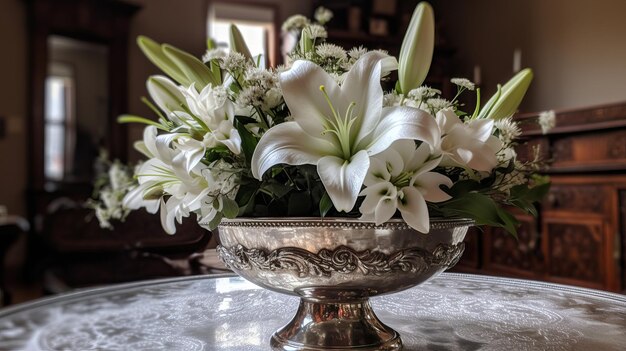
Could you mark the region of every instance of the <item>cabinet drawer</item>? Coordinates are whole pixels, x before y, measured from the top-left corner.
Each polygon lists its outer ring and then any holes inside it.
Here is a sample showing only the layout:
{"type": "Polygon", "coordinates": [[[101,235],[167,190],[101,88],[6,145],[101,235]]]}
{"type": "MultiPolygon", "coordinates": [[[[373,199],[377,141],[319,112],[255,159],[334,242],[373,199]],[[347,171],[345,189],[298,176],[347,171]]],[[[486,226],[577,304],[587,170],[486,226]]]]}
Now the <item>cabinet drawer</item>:
{"type": "Polygon", "coordinates": [[[605,186],[594,184],[560,184],[553,182],[548,195],[543,204],[545,210],[557,210],[601,214],[606,214],[612,208],[610,202],[612,191],[605,186]]]}
{"type": "Polygon", "coordinates": [[[575,218],[545,218],[543,225],[543,247],[546,258],[546,272],[552,281],[596,288],[607,288],[607,276],[606,257],[613,253],[608,249],[605,231],[605,223],[601,217],[588,217],[580,216],[575,218]]]}
{"type": "Polygon", "coordinates": [[[535,275],[543,270],[543,259],[539,245],[536,220],[532,216],[519,215],[517,216],[521,223],[518,229],[518,237],[517,239],[500,228],[492,228],[485,232],[484,249],[485,249],[484,264],[484,269],[491,273],[499,273],[530,278],[535,278],[535,275]]]}
{"type": "Polygon", "coordinates": [[[626,169],[626,130],[617,130],[619,131],[604,132],[587,135],[580,135],[557,138],[553,141],[551,150],[553,159],[550,169],[558,171],[561,170],[608,169],[626,169]]]}

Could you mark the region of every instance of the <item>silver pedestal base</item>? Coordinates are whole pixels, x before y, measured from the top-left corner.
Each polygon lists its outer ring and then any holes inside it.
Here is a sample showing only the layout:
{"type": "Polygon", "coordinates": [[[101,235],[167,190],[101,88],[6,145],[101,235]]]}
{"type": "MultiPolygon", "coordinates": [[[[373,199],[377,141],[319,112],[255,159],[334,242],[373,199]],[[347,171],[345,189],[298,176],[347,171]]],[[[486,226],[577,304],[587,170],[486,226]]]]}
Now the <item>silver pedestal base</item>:
{"type": "Polygon", "coordinates": [[[270,342],[273,351],[312,351],[335,350],[356,350],[369,351],[380,350],[389,351],[402,349],[402,342],[398,333],[381,322],[375,315],[367,298],[342,302],[334,301],[326,302],[315,299],[301,298],[298,310],[294,318],[285,326],[273,334],[270,342]]]}

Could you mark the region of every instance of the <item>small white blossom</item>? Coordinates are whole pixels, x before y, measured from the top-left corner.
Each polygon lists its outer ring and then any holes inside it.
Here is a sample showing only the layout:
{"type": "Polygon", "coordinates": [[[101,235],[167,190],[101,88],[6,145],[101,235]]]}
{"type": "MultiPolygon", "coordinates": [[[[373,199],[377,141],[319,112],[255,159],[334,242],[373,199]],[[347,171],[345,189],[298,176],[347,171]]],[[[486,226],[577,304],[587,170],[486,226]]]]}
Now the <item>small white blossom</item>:
{"type": "Polygon", "coordinates": [[[231,51],[222,61],[220,65],[221,68],[228,71],[239,71],[245,69],[248,65],[246,58],[240,53],[233,51],[231,51]]]}
{"type": "Polygon", "coordinates": [[[324,24],[330,21],[333,17],[333,12],[326,8],[322,6],[320,6],[315,10],[314,17],[316,21],[323,25],[324,24]]]}
{"type": "Polygon", "coordinates": [[[213,49],[207,50],[207,51],[202,57],[203,62],[206,63],[211,61],[214,59],[223,59],[227,57],[228,53],[224,50],[220,48],[215,48],[217,49],[213,49]]]}
{"type": "Polygon", "coordinates": [[[316,52],[322,59],[347,60],[347,55],[345,50],[339,46],[334,44],[327,43],[323,43],[316,47],[316,52]]]}
{"type": "Polygon", "coordinates": [[[454,84],[460,87],[460,88],[464,88],[471,91],[475,89],[475,84],[469,80],[465,78],[453,78],[449,81],[454,84]]]}
{"type": "Polygon", "coordinates": [[[287,32],[291,31],[295,31],[299,32],[300,31],[309,24],[309,19],[302,15],[297,14],[299,15],[294,15],[289,17],[282,25],[281,30],[287,32]]]}
{"type": "Polygon", "coordinates": [[[419,87],[414,89],[410,91],[407,95],[408,98],[413,100],[420,101],[434,97],[438,95],[441,95],[441,91],[427,86],[421,86],[419,87]]]}
{"type": "Polygon", "coordinates": [[[499,132],[499,137],[502,142],[506,145],[510,144],[521,135],[521,131],[516,122],[515,123],[510,116],[506,118],[495,121],[494,126],[499,132]]]}
{"type": "Polygon", "coordinates": [[[350,61],[356,61],[368,52],[368,50],[362,46],[358,46],[360,47],[354,47],[348,51],[348,55],[350,59],[350,61]]]}
{"type": "Polygon", "coordinates": [[[543,135],[544,134],[545,134],[550,130],[556,126],[556,116],[554,111],[552,110],[548,110],[550,111],[544,111],[539,114],[539,117],[538,122],[541,127],[543,135]]]}
{"type": "Polygon", "coordinates": [[[517,154],[513,147],[505,147],[507,148],[502,148],[496,155],[499,164],[504,165],[505,165],[512,159],[516,158],[517,154]]]}
{"type": "Polygon", "coordinates": [[[247,83],[250,85],[258,85],[265,89],[269,89],[278,85],[278,78],[277,74],[271,71],[261,68],[255,67],[251,67],[246,70],[245,76],[247,83]]]}
{"type": "Polygon", "coordinates": [[[440,111],[452,107],[452,103],[449,101],[445,99],[441,98],[431,98],[425,101],[428,108],[429,112],[433,115],[437,114],[440,111]]]}
{"type": "Polygon", "coordinates": [[[398,94],[394,91],[384,95],[383,100],[383,106],[386,107],[396,106],[400,106],[403,98],[403,94],[398,94]]]}
{"type": "Polygon", "coordinates": [[[307,30],[309,34],[311,39],[324,39],[328,37],[328,34],[326,30],[323,26],[317,24],[314,24],[307,26],[305,30],[307,30]]]}

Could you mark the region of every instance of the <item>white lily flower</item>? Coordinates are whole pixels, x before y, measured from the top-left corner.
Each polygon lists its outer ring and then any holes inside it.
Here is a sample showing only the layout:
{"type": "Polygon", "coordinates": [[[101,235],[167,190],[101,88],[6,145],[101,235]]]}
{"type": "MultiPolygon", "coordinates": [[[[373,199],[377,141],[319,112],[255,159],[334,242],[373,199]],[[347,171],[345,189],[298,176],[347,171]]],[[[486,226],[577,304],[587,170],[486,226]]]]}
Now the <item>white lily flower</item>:
{"type": "Polygon", "coordinates": [[[491,171],[498,164],[496,153],[502,148],[502,144],[497,137],[492,135],[494,121],[490,119],[478,119],[472,120],[468,123],[463,123],[451,108],[440,110],[436,115],[436,120],[441,132],[441,137],[440,141],[434,148],[434,153],[440,153],[444,156],[441,164],[445,166],[453,166],[468,167],[480,171],[491,171]]]}
{"type": "Polygon", "coordinates": [[[292,114],[294,121],[277,125],[266,132],[257,145],[251,163],[252,172],[255,178],[260,179],[264,172],[274,165],[282,163],[291,165],[312,164],[317,165],[317,171],[337,211],[349,211],[353,208],[369,166],[369,156],[378,154],[388,148],[395,140],[404,139],[420,140],[432,145],[440,138],[435,120],[425,112],[407,107],[383,107],[383,93],[380,83],[383,54],[378,52],[370,52],[359,59],[347,74],[343,83],[340,87],[331,76],[320,67],[310,61],[296,61],[290,70],[280,74],[280,82],[285,101],[292,114]]]}
{"type": "Polygon", "coordinates": [[[192,212],[200,209],[203,201],[209,190],[207,181],[202,174],[203,169],[207,167],[200,163],[187,172],[186,160],[181,150],[171,148],[170,145],[177,134],[166,134],[157,136],[156,127],[150,126],[144,130],[144,151],[151,158],[140,166],[136,173],[139,185],[128,193],[124,199],[124,206],[132,210],[144,207],[151,213],[155,213],[160,207],[162,225],[167,233],[173,234],[176,230],[174,221],[182,222],[182,218],[188,216],[192,212]],[[163,198],[168,195],[167,201],[163,198]]]}
{"type": "MultiPolygon", "coordinates": [[[[241,151],[241,138],[238,131],[234,127],[235,106],[229,99],[224,88],[220,86],[214,88],[209,84],[198,93],[193,84],[189,88],[181,90],[190,112],[201,121],[187,122],[197,130],[204,133],[201,141],[185,136],[177,138],[177,146],[184,154],[186,171],[190,172],[201,160],[205,153],[207,148],[212,148],[222,144],[237,156],[241,151]]],[[[193,118],[186,112],[180,111],[176,113],[180,118],[188,121],[193,118]]]]}
{"type": "Polygon", "coordinates": [[[440,185],[452,186],[452,181],[446,176],[436,172],[429,172],[439,164],[441,157],[431,158],[429,145],[422,143],[416,150],[414,141],[408,140],[400,140],[393,143],[390,148],[372,158],[367,176],[364,183],[366,187],[359,195],[366,196],[359,210],[363,214],[361,219],[374,222],[379,225],[387,221],[399,210],[404,220],[413,228],[423,233],[429,233],[429,216],[426,201],[433,202],[440,202],[448,200],[450,196],[440,189],[440,185]]]}

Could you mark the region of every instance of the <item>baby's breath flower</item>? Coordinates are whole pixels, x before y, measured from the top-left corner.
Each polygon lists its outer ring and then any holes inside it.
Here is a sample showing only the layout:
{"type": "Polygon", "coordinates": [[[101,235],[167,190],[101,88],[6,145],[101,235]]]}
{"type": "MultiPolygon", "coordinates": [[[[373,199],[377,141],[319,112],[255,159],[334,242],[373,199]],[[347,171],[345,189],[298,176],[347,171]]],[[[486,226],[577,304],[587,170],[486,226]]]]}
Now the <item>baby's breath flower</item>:
{"type": "Polygon", "coordinates": [[[316,47],[316,52],[322,59],[347,60],[347,55],[345,50],[339,46],[334,44],[327,43],[323,43],[316,47]]]}
{"type": "Polygon", "coordinates": [[[202,57],[203,62],[206,63],[214,59],[223,59],[227,57],[228,53],[224,50],[220,48],[215,48],[217,49],[213,49],[207,50],[207,51],[202,57]]]}
{"type": "Polygon", "coordinates": [[[316,24],[311,24],[304,29],[307,30],[309,34],[311,39],[320,39],[318,38],[324,39],[328,37],[328,34],[326,30],[323,26],[316,24]]]}
{"type": "Polygon", "coordinates": [[[499,139],[506,145],[508,145],[521,135],[521,131],[516,122],[514,122],[510,116],[506,118],[495,121],[495,126],[499,132],[499,139]]]}
{"type": "Polygon", "coordinates": [[[552,110],[548,110],[550,111],[544,111],[539,114],[539,117],[538,122],[541,127],[543,135],[544,133],[545,135],[548,131],[556,126],[556,116],[554,111],[552,110]]]}
{"type": "Polygon", "coordinates": [[[220,67],[228,71],[239,71],[243,69],[247,66],[246,58],[240,53],[232,51],[221,61],[220,67]]]}
{"type": "Polygon", "coordinates": [[[452,78],[451,80],[451,84],[452,83],[460,87],[460,88],[464,88],[471,91],[475,89],[475,84],[469,80],[465,78],[452,78]]]}
{"type": "Polygon", "coordinates": [[[257,84],[266,89],[269,89],[274,86],[278,84],[278,78],[275,73],[265,69],[256,67],[251,67],[246,70],[245,76],[247,81],[251,85],[257,84]]]}
{"type": "Polygon", "coordinates": [[[264,90],[260,86],[252,85],[245,88],[241,91],[237,97],[236,102],[237,105],[242,108],[253,106],[259,108],[263,106],[263,102],[264,90]]]}
{"type": "Polygon", "coordinates": [[[276,107],[282,103],[282,92],[279,87],[276,87],[269,89],[264,96],[262,109],[264,110],[268,110],[276,107]]]}
{"type": "Polygon", "coordinates": [[[309,24],[309,19],[302,15],[297,14],[299,15],[294,15],[289,17],[283,24],[281,28],[283,32],[284,31],[286,32],[293,31],[300,31],[306,26],[309,24]]]}
{"type": "Polygon", "coordinates": [[[350,61],[356,61],[368,52],[368,50],[362,46],[358,46],[360,47],[354,47],[348,51],[348,55],[350,59],[350,61]]]}
{"type": "Polygon", "coordinates": [[[395,93],[396,92],[392,92],[385,94],[383,98],[383,107],[400,106],[402,99],[403,95],[395,93]]]}
{"type": "Polygon", "coordinates": [[[449,101],[442,98],[431,98],[427,100],[426,99],[426,104],[431,114],[434,115],[441,110],[443,110],[447,108],[452,107],[452,103],[449,101]]]}
{"type": "Polygon", "coordinates": [[[407,95],[408,98],[414,100],[419,101],[431,98],[441,94],[441,91],[427,86],[421,86],[419,87],[414,89],[410,91],[407,95]]]}
{"type": "Polygon", "coordinates": [[[320,6],[315,10],[314,17],[316,21],[323,25],[324,24],[328,22],[332,19],[333,15],[332,11],[322,6],[320,6]]]}

